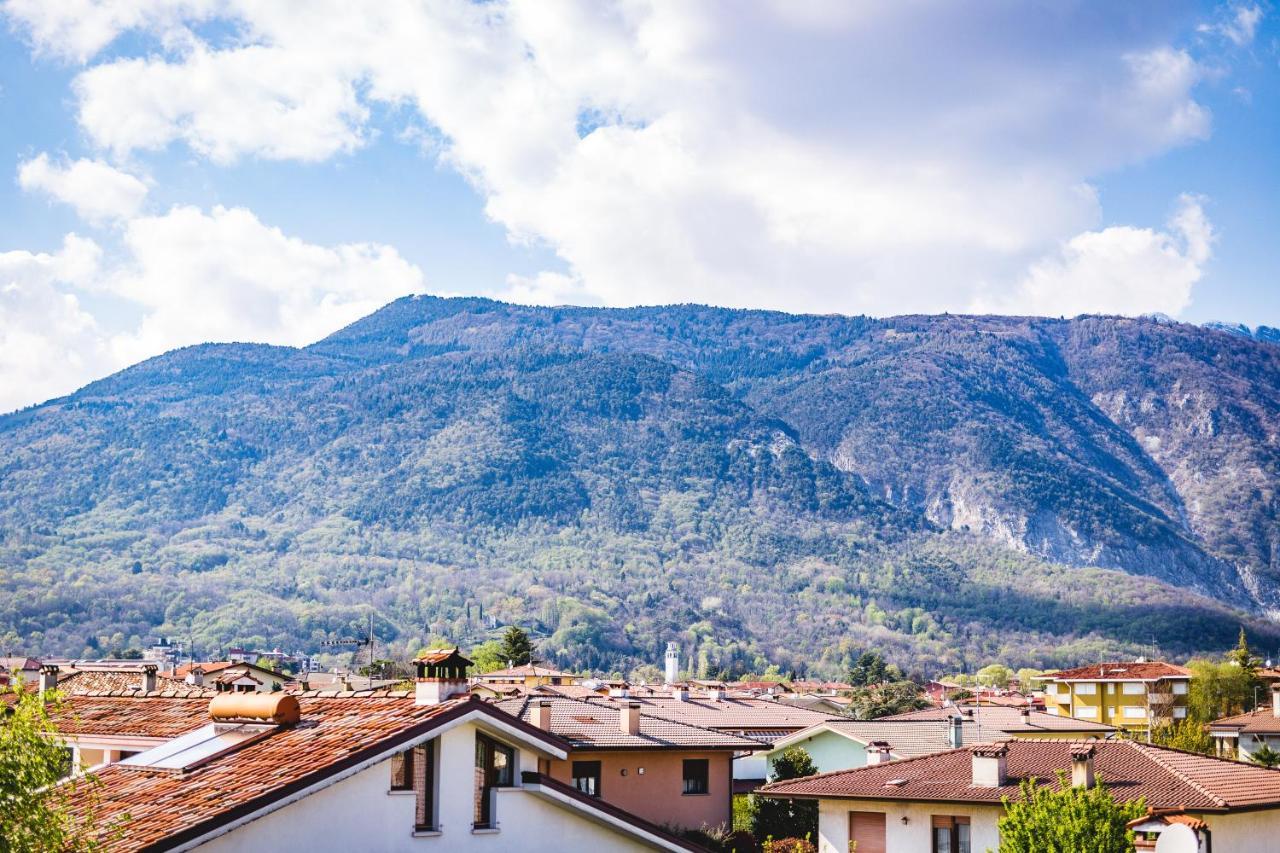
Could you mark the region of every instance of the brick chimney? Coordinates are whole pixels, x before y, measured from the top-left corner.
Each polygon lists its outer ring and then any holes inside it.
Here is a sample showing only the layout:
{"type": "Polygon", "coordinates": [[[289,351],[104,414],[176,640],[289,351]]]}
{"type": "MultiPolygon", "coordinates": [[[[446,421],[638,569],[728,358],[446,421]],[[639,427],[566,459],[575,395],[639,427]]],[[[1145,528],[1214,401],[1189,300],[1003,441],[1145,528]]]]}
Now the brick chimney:
{"type": "Polygon", "coordinates": [[[536,727],[544,731],[551,731],[552,705],[551,701],[547,700],[538,700],[534,707],[533,722],[536,727]]]}
{"type": "Polygon", "coordinates": [[[42,694],[49,691],[56,690],[59,670],[57,666],[52,664],[43,664],[40,666],[39,685],[39,689],[42,694]]]}
{"type": "Polygon", "coordinates": [[[1071,747],[1071,777],[1073,787],[1092,788],[1095,783],[1095,766],[1094,762],[1095,748],[1094,744],[1081,744],[1071,747]]]}
{"type": "Polygon", "coordinates": [[[1007,783],[1007,758],[1008,748],[1005,743],[995,743],[972,747],[972,785],[976,787],[1001,787],[1007,783]]]}
{"type": "Polygon", "coordinates": [[[640,704],[637,702],[629,702],[620,709],[619,724],[620,730],[625,733],[632,735],[638,735],[640,730],[640,704]]]}
{"type": "Polygon", "coordinates": [[[948,718],[948,728],[947,739],[950,748],[957,749],[963,745],[963,720],[959,715],[948,718]]]}
{"type": "Polygon", "coordinates": [[[145,664],[142,669],[141,690],[146,693],[154,692],[157,688],[157,664],[145,664]]]}
{"type": "Polygon", "coordinates": [[[867,744],[867,755],[866,760],[868,766],[886,763],[892,760],[890,746],[887,741],[873,741],[867,744]]]}

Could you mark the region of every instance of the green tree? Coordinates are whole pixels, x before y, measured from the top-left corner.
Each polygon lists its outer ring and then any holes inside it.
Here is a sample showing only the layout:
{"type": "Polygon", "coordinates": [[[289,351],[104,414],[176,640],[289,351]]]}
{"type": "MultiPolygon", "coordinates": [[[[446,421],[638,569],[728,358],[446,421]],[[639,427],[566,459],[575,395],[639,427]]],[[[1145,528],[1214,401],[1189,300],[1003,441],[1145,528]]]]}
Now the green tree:
{"type": "Polygon", "coordinates": [[[885,680],[887,675],[887,665],[882,655],[876,652],[866,651],[859,655],[849,672],[849,683],[856,687],[877,684],[885,680]]]}
{"type": "Polygon", "coordinates": [[[1002,664],[994,663],[979,669],[975,676],[979,685],[998,688],[1007,688],[1013,678],[1013,672],[1002,664]]]}
{"type": "MultiPolygon", "coordinates": [[[[771,839],[816,837],[818,815],[817,802],[812,800],[788,800],[753,796],[754,804],[752,811],[752,831],[756,839],[761,842],[771,839]]],[[[816,774],[817,768],[807,751],[798,747],[790,747],[772,761],[770,782],[800,778],[816,774]]]]}
{"type": "Polygon", "coordinates": [[[534,649],[533,645],[527,633],[522,629],[516,626],[510,626],[506,630],[502,638],[499,650],[499,654],[505,665],[520,666],[530,662],[534,649]]]}
{"type": "Polygon", "coordinates": [[[1186,718],[1181,720],[1157,724],[1151,728],[1151,742],[1158,745],[1212,756],[1215,752],[1213,740],[1204,724],[1197,720],[1186,718]]]}
{"type": "Polygon", "coordinates": [[[858,688],[853,691],[847,713],[856,719],[869,720],[929,707],[929,703],[917,684],[909,681],[895,681],[887,683],[858,688]]]}
{"type": "Polygon", "coordinates": [[[1280,751],[1274,750],[1265,743],[1250,753],[1249,760],[1253,763],[1264,767],[1273,768],[1280,766],[1280,751]]]}
{"type": "Polygon", "coordinates": [[[498,640],[489,640],[472,648],[467,656],[472,661],[474,672],[478,674],[486,673],[505,668],[508,660],[503,655],[503,643],[498,640]]]}
{"type": "Polygon", "coordinates": [[[1072,787],[1065,772],[1058,771],[1058,788],[1038,785],[1035,779],[1024,780],[1020,785],[1019,799],[1001,798],[1007,812],[999,819],[1000,853],[1075,853],[1086,850],[1096,853],[1133,853],[1134,835],[1125,824],[1145,813],[1145,801],[1141,799],[1119,805],[1099,779],[1092,788],[1072,787]]]}
{"type": "Polygon", "coordinates": [[[19,683],[14,689],[18,696],[0,722],[0,837],[0,851],[7,853],[42,853],[46,851],[88,851],[100,849],[100,836],[94,827],[95,778],[87,774],[57,783],[71,771],[71,752],[57,736],[46,702],[56,707],[59,695],[24,691],[19,683]],[[74,799],[77,807],[73,815],[70,805],[74,799]]]}
{"type": "Polygon", "coordinates": [[[1232,661],[1220,663],[1206,660],[1194,660],[1186,664],[1192,675],[1187,700],[1188,718],[1203,723],[1225,716],[1240,713],[1252,707],[1257,679],[1255,672],[1232,661]]]}

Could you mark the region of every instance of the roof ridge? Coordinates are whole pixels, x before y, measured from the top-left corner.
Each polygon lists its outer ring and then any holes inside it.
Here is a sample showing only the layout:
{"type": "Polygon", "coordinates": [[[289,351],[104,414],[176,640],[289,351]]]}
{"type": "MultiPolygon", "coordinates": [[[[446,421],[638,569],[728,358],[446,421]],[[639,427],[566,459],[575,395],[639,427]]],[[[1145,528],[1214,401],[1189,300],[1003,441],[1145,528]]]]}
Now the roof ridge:
{"type": "MultiPolygon", "coordinates": [[[[1160,754],[1161,750],[1208,759],[1213,757],[1169,747],[1158,746],[1150,744],[1141,744],[1135,741],[1121,741],[1129,744],[1142,755],[1174,775],[1185,783],[1223,808],[1228,807],[1229,803],[1226,800],[1166,761],[1160,754]]],[[[1213,759],[1224,761],[1226,759],[1213,759]]]]}
{"type": "Polygon", "coordinates": [[[927,759],[935,759],[944,755],[970,751],[978,743],[944,751],[905,758],[885,764],[866,765],[861,767],[848,768],[820,773],[794,779],[780,780],[768,783],[758,790],[766,790],[774,787],[803,781],[807,782],[812,780],[828,778],[871,770],[880,770],[888,766],[898,766],[927,759]]]}

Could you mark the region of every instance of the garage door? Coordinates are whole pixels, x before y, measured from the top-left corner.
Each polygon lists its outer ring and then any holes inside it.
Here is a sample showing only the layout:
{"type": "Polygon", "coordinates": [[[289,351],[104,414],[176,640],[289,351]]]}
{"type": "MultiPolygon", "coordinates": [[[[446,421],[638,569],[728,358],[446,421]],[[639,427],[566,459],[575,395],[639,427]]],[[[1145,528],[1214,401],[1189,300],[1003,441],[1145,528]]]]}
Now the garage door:
{"type": "Polygon", "coordinates": [[[878,812],[860,812],[850,811],[849,816],[849,832],[850,840],[857,842],[856,853],[886,853],[886,829],[885,814],[878,812]]]}

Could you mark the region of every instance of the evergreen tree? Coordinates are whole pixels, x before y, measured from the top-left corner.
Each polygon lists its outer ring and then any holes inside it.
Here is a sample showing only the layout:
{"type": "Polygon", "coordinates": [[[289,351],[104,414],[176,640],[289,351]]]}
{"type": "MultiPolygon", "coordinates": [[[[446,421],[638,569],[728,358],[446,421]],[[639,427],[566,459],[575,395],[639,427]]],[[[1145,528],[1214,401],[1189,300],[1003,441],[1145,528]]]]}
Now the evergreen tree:
{"type": "Polygon", "coordinates": [[[534,647],[526,631],[516,626],[509,626],[504,633],[499,651],[499,658],[511,666],[519,666],[527,664],[531,661],[534,647]]]}
{"type": "Polygon", "coordinates": [[[1093,853],[1133,853],[1134,835],[1125,824],[1145,813],[1145,799],[1119,805],[1099,779],[1092,788],[1072,787],[1065,772],[1058,771],[1058,788],[1037,785],[1033,778],[1020,783],[1020,797],[1016,800],[1001,798],[1007,813],[998,820],[1000,842],[999,853],[1076,853],[1087,850],[1093,853]]]}
{"type": "Polygon", "coordinates": [[[1157,745],[1213,756],[1216,750],[1213,740],[1205,725],[1197,720],[1189,718],[1155,725],[1151,730],[1151,742],[1157,745]]]}
{"type": "MultiPolygon", "coordinates": [[[[795,838],[810,839],[815,838],[817,833],[818,803],[812,800],[787,800],[752,796],[754,801],[752,832],[758,841],[763,842],[769,839],[795,838]]],[[[803,748],[793,747],[785,750],[772,764],[771,782],[800,778],[816,774],[817,768],[808,753],[803,748]]]]}

